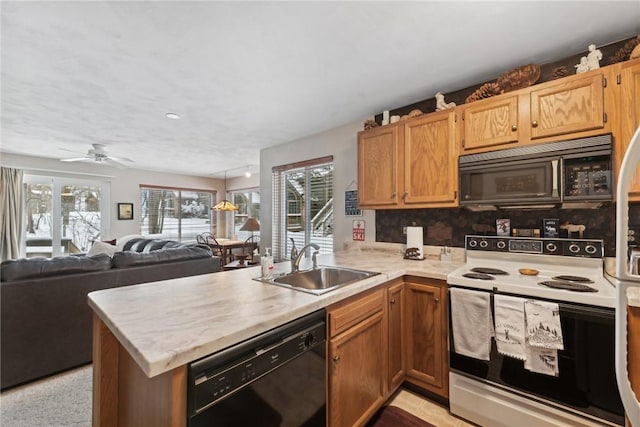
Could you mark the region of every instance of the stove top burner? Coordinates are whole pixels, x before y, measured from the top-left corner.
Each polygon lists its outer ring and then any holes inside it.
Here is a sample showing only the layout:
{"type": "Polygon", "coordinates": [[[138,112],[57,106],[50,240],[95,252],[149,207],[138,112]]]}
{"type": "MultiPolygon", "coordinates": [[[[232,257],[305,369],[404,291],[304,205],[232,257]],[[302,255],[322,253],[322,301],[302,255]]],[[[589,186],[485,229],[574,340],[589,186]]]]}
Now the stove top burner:
{"type": "Polygon", "coordinates": [[[562,281],[553,280],[549,281],[545,281],[539,282],[540,285],[548,287],[557,289],[561,289],[578,292],[598,292],[598,290],[586,285],[579,283],[570,282],[562,281]]]}
{"type": "Polygon", "coordinates": [[[489,274],[476,272],[468,272],[461,275],[468,278],[486,280],[494,280],[495,278],[489,274]]]}
{"type": "Polygon", "coordinates": [[[484,267],[475,267],[471,269],[472,272],[484,274],[495,275],[508,275],[508,273],[502,270],[494,268],[484,267]]]}
{"type": "Polygon", "coordinates": [[[558,275],[560,276],[555,276],[551,278],[555,280],[566,281],[576,282],[587,283],[593,283],[593,280],[590,279],[585,277],[568,275],[558,275]]]}

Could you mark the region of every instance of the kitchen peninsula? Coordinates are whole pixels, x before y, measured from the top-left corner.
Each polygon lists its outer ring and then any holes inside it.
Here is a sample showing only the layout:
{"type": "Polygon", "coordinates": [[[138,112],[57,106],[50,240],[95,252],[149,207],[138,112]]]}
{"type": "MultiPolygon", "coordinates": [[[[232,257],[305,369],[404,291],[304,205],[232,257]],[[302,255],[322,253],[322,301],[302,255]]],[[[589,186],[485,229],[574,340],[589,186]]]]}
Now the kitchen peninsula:
{"type": "MultiPolygon", "coordinates": [[[[90,293],[88,302],[94,311],[94,334],[93,357],[94,369],[93,426],[129,425],[187,425],[187,364],[295,319],[406,276],[435,279],[444,282],[448,274],[461,263],[442,263],[435,258],[422,261],[403,260],[401,245],[390,245],[382,250],[362,247],[320,256],[318,260],[321,265],[332,265],[374,271],[380,274],[319,296],[255,281],[260,269],[244,269],[144,284],[90,293]]],[[[287,262],[276,264],[276,273],[289,271],[290,266],[287,262]]],[[[310,268],[311,261],[307,258],[300,268],[310,268]]]]}

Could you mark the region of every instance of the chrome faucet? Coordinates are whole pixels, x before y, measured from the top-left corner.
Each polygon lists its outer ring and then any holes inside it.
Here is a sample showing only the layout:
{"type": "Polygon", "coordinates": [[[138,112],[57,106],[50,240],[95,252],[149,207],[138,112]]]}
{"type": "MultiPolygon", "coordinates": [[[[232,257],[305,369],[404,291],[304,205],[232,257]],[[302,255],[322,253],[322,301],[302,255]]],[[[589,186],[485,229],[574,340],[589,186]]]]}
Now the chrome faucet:
{"type": "MultiPolygon", "coordinates": [[[[303,247],[295,257],[292,256],[291,262],[292,268],[292,273],[299,271],[299,264],[303,255],[306,253],[307,248],[311,247],[318,251],[320,248],[320,246],[314,243],[309,243],[303,247]]],[[[317,268],[316,256],[317,252],[313,255],[314,264],[314,268],[317,268]]]]}

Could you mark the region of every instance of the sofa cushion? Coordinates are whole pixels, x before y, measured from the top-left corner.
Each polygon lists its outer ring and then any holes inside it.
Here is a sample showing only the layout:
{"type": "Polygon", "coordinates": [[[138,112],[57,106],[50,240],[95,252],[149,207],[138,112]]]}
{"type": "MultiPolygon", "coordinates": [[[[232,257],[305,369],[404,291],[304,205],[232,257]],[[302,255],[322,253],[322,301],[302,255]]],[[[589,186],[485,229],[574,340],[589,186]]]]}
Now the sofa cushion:
{"type": "Polygon", "coordinates": [[[113,266],[116,268],[122,268],[169,262],[210,257],[212,256],[210,249],[199,246],[183,246],[181,247],[163,249],[145,253],[145,252],[140,253],[131,251],[118,252],[113,255],[113,266]]]}
{"type": "Polygon", "coordinates": [[[116,251],[121,251],[125,250],[124,247],[130,240],[143,238],[143,236],[139,234],[133,234],[131,235],[127,235],[116,239],[116,251]]]}
{"type": "Polygon", "coordinates": [[[68,274],[75,274],[96,271],[109,270],[112,266],[111,257],[104,254],[93,256],[69,256],[50,258],[24,258],[20,259],[3,261],[0,266],[1,274],[1,280],[6,282],[32,278],[68,274]]]}
{"type": "Polygon", "coordinates": [[[105,254],[111,257],[116,251],[116,246],[100,241],[94,241],[91,247],[86,255],[89,256],[93,256],[101,254],[105,254]]]}

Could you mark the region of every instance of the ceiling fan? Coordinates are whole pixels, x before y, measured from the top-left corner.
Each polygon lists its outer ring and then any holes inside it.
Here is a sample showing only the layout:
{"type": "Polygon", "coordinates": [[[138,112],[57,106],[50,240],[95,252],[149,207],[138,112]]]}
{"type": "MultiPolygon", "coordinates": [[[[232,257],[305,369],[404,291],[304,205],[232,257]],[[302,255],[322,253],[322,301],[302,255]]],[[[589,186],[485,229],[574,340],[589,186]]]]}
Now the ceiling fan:
{"type": "Polygon", "coordinates": [[[92,148],[88,150],[87,154],[82,157],[66,158],[60,159],[60,161],[68,162],[87,161],[92,161],[98,163],[102,163],[119,167],[127,166],[126,163],[134,163],[134,161],[128,158],[122,157],[111,156],[107,153],[105,145],[101,144],[92,144],[92,148]]]}

